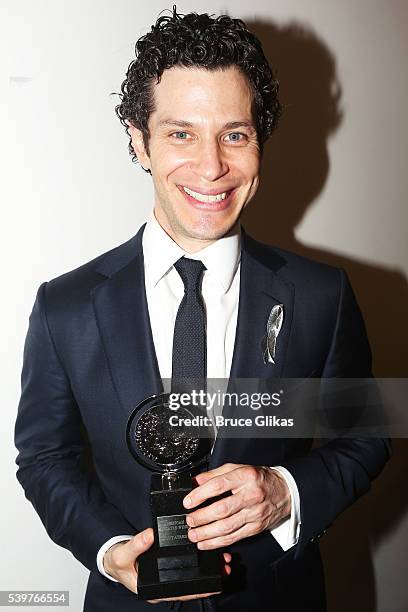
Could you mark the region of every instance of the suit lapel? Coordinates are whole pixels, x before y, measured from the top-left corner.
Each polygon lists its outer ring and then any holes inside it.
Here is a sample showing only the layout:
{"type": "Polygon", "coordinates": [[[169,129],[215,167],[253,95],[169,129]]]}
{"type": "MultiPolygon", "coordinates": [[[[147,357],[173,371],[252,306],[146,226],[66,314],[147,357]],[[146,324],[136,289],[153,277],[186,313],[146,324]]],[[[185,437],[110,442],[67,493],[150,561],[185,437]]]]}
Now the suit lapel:
{"type": "Polygon", "coordinates": [[[124,412],[127,417],[140,401],[153,394],[162,392],[162,385],[153,340],[149,318],[145,288],[142,243],[143,226],[136,236],[117,251],[109,253],[97,270],[108,277],[105,281],[91,290],[95,316],[112,377],[112,381],[124,412]]]}
{"type": "MultiPolygon", "coordinates": [[[[91,290],[91,295],[98,327],[114,386],[124,413],[127,417],[138,403],[149,396],[163,391],[151,330],[145,288],[142,242],[143,226],[135,237],[117,249],[107,254],[96,270],[107,278],[91,290]]],[[[294,287],[276,273],[286,263],[282,258],[251,239],[243,231],[240,277],[240,293],[237,326],[229,385],[231,391],[236,378],[259,378],[268,379],[284,376],[286,353],[291,329],[294,299],[294,287]],[[264,364],[261,342],[266,332],[267,321],[271,310],[277,304],[283,304],[284,319],[278,338],[276,348],[275,364],[264,364]]],[[[229,440],[220,438],[216,442],[209,466],[218,465],[226,461],[241,461],[256,462],[256,456],[251,439],[229,440]]]]}
{"type": "MultiPolygon", "coordinates": [[[[281,257],[250,238],[243,231],[240,279],[240,290],[238,316],[235,342],[228,391],[234,391],[234,380],[242,378],[271,379],[284,376],[286,355],[292,324],[294,297],[294,288],[292,284],[280,278],[277,272],[285,263],[281,257]],[[275,364],[263,363],[262,340],[266,333],[268,319],[272,308],[280,303],[283,307],[284,315],[282,326],[277,339],[276,347],[275,364]]],[[[245,454],[254,463],[256,450],[251,439],[227,439],[219,438],[215,444],[209,466],[219,465],[227,461],[244,461],[245,454]]],[[[223,416],[232,416],[234,408],[225,406],[223,416]]]]}
{"type": "Polygon", "coordinates": [[[284,369],[286,352],[290,333],[293,313],[294,290],[293,286],[279,278],[273,270],[257,259],[252,252],[245,247],[249,238],[245,238],[242,252],[239,305],[237,326],[230,378],[268,378],[281,376],[284,369]],[[262,340],[266,333],[268,319],[272,308],[280,303],[283,307],[284,315],[282,327],[279,333],[276,346],[275,364],[264,363],[262,349],[262,340]]]}

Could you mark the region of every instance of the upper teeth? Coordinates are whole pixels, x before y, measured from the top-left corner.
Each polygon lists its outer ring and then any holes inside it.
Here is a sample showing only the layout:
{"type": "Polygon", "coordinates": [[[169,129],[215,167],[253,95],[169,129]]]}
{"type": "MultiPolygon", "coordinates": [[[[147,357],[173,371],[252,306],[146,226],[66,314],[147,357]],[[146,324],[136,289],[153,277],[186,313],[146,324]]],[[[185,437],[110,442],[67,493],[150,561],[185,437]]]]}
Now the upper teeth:
{"type": "Polygon", "coordinates": [[[191,190],[186,187],[183,187],[184,191],[189,195],[195,199],[201,202],[207,203],[208,202],[217,202],[225,199],[227,195],[228,192],[224,192],[216,195],[205,195],[191,190]]]}

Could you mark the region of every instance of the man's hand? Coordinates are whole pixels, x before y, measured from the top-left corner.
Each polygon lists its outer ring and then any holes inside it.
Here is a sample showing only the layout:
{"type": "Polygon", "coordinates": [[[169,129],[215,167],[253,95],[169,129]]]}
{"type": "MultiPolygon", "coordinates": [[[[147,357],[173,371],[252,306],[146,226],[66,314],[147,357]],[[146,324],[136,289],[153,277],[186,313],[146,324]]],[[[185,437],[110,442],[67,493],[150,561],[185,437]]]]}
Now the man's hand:
{"type": "MultiPolygon", "coordinates": [[[[104,568],[107,573],[135,594],[137,591],[137,560],[140,555],[152,546],[154,539],[153,529],[149,528],[137,534],[130,540],[115,544],[108,549],[104,556],[103,561],[104,568]]],[[[199,598],[207,597],[218,593],[205,593],[158,600],[150,600],[149,603],[158,603],[161,601],[186,601],[199,598]]],[[[224,570],[227,575],[232,571],[229,565],[231,559],[231,555],[225,552],[223,556],[225,563],[224,570]]]]}
{"type": "Polygon", "coordinates": [[[229,463],[210,471],[196,475],[198,486],[184,500],[184,506],[190,510],[207,500],[228,492],[233,494],[187,515],[187,523],[191,528],[187,535],[192,542],[196,542],[199,549],[214,549],[230,545],[246,537],[255,535],[264,530],[273,528],[290,515],[291,507],[291,499],[289,490],[283,477],[277,472],[268,467],[253,466],[229,463]]]}

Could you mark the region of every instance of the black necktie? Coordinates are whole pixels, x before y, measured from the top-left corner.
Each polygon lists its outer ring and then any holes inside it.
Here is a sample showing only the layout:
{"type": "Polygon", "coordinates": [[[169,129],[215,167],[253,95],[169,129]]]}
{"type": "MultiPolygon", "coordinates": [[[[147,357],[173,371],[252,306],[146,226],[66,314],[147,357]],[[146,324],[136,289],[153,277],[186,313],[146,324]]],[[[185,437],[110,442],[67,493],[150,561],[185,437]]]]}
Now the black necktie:
{"type": "Polygon", "coordinates": [[[184,284],[184,294],[177,313],[174,330],[172,364],[172,390],[179,392],[188,392],[195,388],[200,389],[204,388],[206,376],[206,317],[205,308],[201,292],[202,275],[206,268],[201,261],[182,257],[174,265],[184,284]]]}

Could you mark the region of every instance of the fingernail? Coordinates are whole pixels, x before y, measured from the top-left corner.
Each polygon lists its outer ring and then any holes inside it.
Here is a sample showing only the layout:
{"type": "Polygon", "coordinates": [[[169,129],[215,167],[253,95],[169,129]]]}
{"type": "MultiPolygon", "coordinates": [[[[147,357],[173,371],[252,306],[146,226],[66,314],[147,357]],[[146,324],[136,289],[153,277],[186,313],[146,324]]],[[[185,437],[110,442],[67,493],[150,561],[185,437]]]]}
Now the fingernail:
{"type": "Polygon", "coordinates": [[[190,497],[186,497],[183,502],[185,507],[190,507],[192,502],[190,497]]]}

